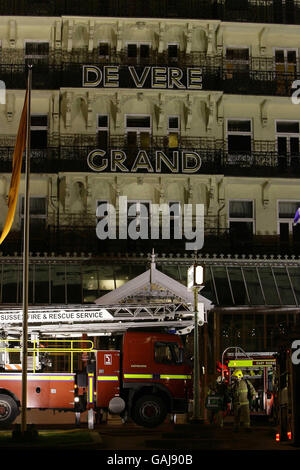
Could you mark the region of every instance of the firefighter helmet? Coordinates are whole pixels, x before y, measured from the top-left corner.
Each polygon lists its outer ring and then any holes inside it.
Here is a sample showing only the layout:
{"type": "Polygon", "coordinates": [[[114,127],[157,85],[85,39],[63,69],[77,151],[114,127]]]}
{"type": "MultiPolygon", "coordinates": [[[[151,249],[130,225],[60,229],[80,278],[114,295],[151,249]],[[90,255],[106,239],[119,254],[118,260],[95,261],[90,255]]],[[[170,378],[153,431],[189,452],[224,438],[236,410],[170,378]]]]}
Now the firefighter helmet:
{"type": "Polygon", "coordinates": [[[241,370],[239,369],[238,369],[234,371],[232,375],[232,377],[236,377],[239,381],[240,380],[243,378],[243,374],[241,370]]]}

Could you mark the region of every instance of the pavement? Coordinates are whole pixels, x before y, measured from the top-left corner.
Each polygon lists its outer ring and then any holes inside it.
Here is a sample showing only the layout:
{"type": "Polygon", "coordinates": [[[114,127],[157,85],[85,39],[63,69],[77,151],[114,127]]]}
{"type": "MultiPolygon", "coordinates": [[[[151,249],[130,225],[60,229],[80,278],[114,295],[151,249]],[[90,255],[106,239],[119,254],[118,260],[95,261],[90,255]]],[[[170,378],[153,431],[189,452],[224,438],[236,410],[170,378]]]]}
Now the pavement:
{"type": "Polygon", "coordinates": [[[270,451],[297,450],[297,448],[292,446],[290,442],[276,442],[275,437],[276,433],[276,429],[269,425],[263,426],[253,426],[251,432],[241,429],[239,433],[234,433],[232,425],[225,425],[222,429],[206,424],[165,424],[155,429],[148,429],[142,428],[130,423],[122,426],[106,425],[101,429],[94,429],[100,435],[102,442],[102,448],[108,450],[167,450],[214,451],[220,450],[225,451],[270,451]]]}
{"type": "MultiPolygon", "coordinates": [[[[93,430],[88,429],[87,422],[83,419],[79,427],[74,427],[74,421],[58,423],[56,414],[54,421],[30,421],[35,423],[40,434],[47,429],[56,432],[66,431],[73,432],[78,431],[89,434],[89,442],[76,442],[76,448],[85,451],[132,451],[136,452],[149,451],[170,451],[195,452],[236,451],[271,451],[278,455],[278,451],[299,451],[300,447],[293,446],[291,441],[281,442],[276,442],[275,438],[277,429],[268,422],[252,420],[251,433],[242,428],[237,434],[233,430],[233,424],[230,418],[226,418],[223,429],[203,422],[194,424],[187,422],[180,422],[175,424],[167,420],[161,426],[150,429],[138,426],[134,422],[122,423],[119,417],[111,417],[106,424],[96,424],[93,430]]],[[[68,449],[75,446],[65,443],[63,437],[59,447],[68,449]]],[[[30,443],[26,446],[30,448],[30,443]]],[[[38,414],[33,416],[37,418],[38,414]]]]}

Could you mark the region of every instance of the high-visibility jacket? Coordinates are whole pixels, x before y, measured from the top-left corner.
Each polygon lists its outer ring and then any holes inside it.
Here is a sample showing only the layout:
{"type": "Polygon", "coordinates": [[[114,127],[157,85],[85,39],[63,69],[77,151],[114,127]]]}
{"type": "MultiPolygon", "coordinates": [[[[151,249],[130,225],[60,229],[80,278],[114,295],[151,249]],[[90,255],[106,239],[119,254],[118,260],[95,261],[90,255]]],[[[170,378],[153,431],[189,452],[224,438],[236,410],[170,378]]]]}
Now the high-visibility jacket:
{"type": "Polygon", "coordinates": [[[232,395],[233,405],[249,405],[249,394],[253,400],[256,396],[256,392],[253,386],[249,381],[242,379],[240,380],[235,382],[232,387],[232,395]]]}

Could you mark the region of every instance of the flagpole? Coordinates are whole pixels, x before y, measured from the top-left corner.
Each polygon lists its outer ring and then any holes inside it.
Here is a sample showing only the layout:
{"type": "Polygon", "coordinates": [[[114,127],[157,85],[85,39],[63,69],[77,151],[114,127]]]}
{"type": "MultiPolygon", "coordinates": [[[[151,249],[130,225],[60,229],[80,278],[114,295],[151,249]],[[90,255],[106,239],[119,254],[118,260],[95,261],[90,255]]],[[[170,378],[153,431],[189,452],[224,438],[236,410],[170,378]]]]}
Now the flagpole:
{"type": "Polygon", "coordinates": [[[27,109],[26,132],[25,172],[25,184],[24,207],[24,236],[23,259],[23,324],[22,347],[22,395],[21,418],[21,433],[24,434],[27,429],[27,382],[28,350],[28,288],[29,266],[29,223],[30,207],[29,203],[30,199],[29,195],[30,191],[30,134],[31,98],[32,74],[32,65],[28,65],[28,81],[27,86],[28,92],[27,109]]]}

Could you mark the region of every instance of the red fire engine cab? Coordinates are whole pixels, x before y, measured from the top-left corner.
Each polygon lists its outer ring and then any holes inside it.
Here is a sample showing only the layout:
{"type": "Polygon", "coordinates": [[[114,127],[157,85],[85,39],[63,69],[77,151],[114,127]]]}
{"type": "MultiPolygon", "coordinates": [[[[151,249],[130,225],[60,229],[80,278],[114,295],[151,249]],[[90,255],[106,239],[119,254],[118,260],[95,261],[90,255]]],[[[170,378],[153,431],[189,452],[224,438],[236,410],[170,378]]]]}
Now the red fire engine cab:
{"type": "MultiPolygon", "coordinates": [[[[73,341],[69,350],[64,347],[58,349],[56,341],[54,351],[49,346],[49,340],[40,340],[31,349],[31,371],[27,374],[28,398],[27,405],[28,409],[49,409],[75,412],[77,416],[87,409],[92,416],[108,411],[114,414],[128,415],[139,425],[149,427],[157,426],[164,421],[168,413],[177,414],[186,412],[191,395],[192,379],[192,370],[190,365],[186,363],[181,337],[175,334],[156,332],[128,331],[122,335],[121,347],[117,350],[95,350],[92,345],[84,349],[86,364],[85,370],[74,371],[73,356],[75,352],[84,352],[73,341]],[[71,355],[71,368],[69,372],[49,372],[49,358],[53,353],[71,355]],[[49,353],[44,370],[40,368],[40,355],[49,353]]],[[[18,415],[21,404],[22,375],[19,364],[8,363],[4,365],[2,359],[2,372],[0,372],[0,425],[10,425],[18,415]]],[[[2,347],[0,352],[4,353],[12,349],[16,352],[21,349],[2,347]]],[[[0,346],[6,341],[1,339],[0,346]]]]}

